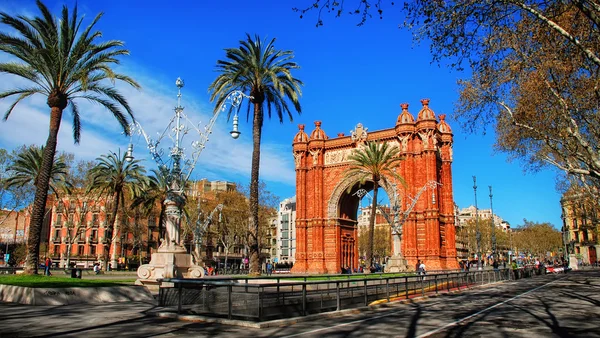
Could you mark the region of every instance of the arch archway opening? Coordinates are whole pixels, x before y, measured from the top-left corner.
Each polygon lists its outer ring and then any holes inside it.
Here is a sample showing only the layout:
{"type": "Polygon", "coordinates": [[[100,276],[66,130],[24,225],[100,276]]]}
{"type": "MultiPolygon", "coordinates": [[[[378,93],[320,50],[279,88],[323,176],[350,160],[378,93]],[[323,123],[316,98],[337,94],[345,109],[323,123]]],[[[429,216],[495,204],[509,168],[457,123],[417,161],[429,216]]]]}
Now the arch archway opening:
{"type": "MultiPolygon", "coordinates": [[[[342,250],[340,258],[342,262],[349,262],[348,266],[342,265],[346,268],[352,268],[354,272],[362,267],[363,269],[370,268],[367,263],[367,258],[369,245],[370,223],[374,185],[373,181],[367,181],[362,184],[358,182],[355,183],[341,194],[338,205],[338,216],[341,224],[355,229],[356,236],[353,240],[352,245],[356,246],[355,251],[358,256],[358,261],[354,262],[348,259],[347,250],[342,250]],[[356,193],[361,189],[365,190],[369,193],[361,197],[356,193]]],[[[373,232],[373,255],[372,266],[374,270],[382,271],[388,257],[392,255],[392,246],[391,227],[383,213],[391,215],[389,199],[388,193],[383,187],[379,187],[377,195],[377,209],[375,213],[375,222],[373,232]]],[[[342,242],[349,242],[349,238],[342,238],[342,242]]],[[[348,247],[351,243],[347,243],[344,247],[348,247]]]]}

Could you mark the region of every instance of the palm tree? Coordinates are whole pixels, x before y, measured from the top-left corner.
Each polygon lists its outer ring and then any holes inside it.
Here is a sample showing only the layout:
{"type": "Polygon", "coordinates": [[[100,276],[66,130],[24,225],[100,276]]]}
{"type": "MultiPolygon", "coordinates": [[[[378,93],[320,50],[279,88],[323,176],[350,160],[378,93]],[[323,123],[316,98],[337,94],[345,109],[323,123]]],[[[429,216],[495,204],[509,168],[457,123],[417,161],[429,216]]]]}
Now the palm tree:
{"type": "MultiPolygon", "coordinates": [[[[226,60],[217,60],[217,70],[221,72],[209,87],[211,94],[211,101],[216,101],[215,112],[220,109],[229,95],[235,91],[241,91],[250,95],[247,112],[247,120],[253,107],[253,147],[250,192],[251,230],[250,257],[250,274],[260,274],[259,250],[259,210],[259,196],[258,189],[261,135],[265,111],[270,119],[273,109],[281,124],[285,113],[292,122],[293,118],[288,102],[292,103],[296,111],[301,114],[301,107],[299,101],[301,81],[292,76],[291,71],[300,67],[292,60],[294,56],[292,51],[284,51],[276,50],[274,46],[275,39],[262,41],[259,36],[255,36],[254,41],[248,33],[246,40],[242,40],[239,47],[226,49],[226,60]]],[[[228,113],[229,119],[233,107],[231,106],[228,113]]]]}
{"type": "Polygon", "coordinates": [[[159,238],[163,238],[163,221],[165,217],[165,206],[163,202],[166,198],[169,189],[169,185],[165,176],[155,169],[150,170],[153,175],[148,177],[143,183],[139,190],[136,191],[136,196],[134,196],[131,207],[133,209],[140,207],[143,215],[148,216],[155,210],[158,204],[160,207],[159,220],[158,224],[159,228],[159,238]]]}
{"type": "MultiPolygon", "coordinates": [[[[41,171],[44,147],[29,146],[21,151],[11,165],[6,168],[12,173],[6,180],[7,187],[14,187],[37,186],[37,181],[41,171]]],[[[49,188],[57,197],[62,192],[70,193],[71,185],[67,179],[68,173],[68,168],[62,157],[55,157],[50,176],[49,188]]]]}
{"type": "Polygon", "coordinates": [[[387,185],[392,178],[404,184],[404,180],[394,171],[400,165],[399,149],[396,147],[391,147],[386,143],[369,142],[363,147],[355,149],[349,157],[351,162],[348,169],[345,173],[346,177],[352,177],[357,179],[362,186],[367,180],[373,181],[373,195],[372,206],[369,225],[369,239],[367,249],[367,266],[369,267],[373,265],[374,229],[377,206],[378,189],[382,184],[387,185]]]}
{"type": "MultiPolygon", "coordinates": [[[[116,266],[116,240],[118,237],[118,230],[116,227],[116,220],[120,204],[123,208],[125,204],[125,192],[128,191],[133,196],[139,195],[139,190],[146,178],[144,166],[139,165],[140,160],[134,160],[130,162],[125,160],[125,154],[122,155],[112,152],[107,155],[103,155],[97,159],[98,163],[90,172],[91,184],[88,190],[105,196],[112,201],[112,205],[110,224],[108,232],[111,237],[109,252],[111,252],[111,263],[113,267],[116,266]]],[[[109,264],[104,264],[105,269],[109,264]]]]}
{"type": "Polygon", "coordinates": [[[62,10],[62,15],[60,19],[54,17],[40,0],[36,3],[42,15],[34,18],[22,16],[14,17],[0,11],[0,21],[18,33],[14,36],[0,32],[0,50],[16,58],[19,62],[0,63],[0,73],[11,74],[26,80],[32,84],[28,87],[21,87],[0,93],[0,99],[17,95],[16,99],[9,107],[4,116],[4,121],[8,118],[18,103],[35,94],[46,95],[50,113],[49,134],[45,145],[39,177],[36,181],[36,191],[28,236],[28,247],[26,269],[29,273],[37,273],[40,238],[45,206],[57,143],[57,139],[64,109],[70,105],[73,119],[73,134],[75,143],[79,143],[81,128],[80,112],[75,99],[83,99],[100,104],[111,112],[128,135],[128,120],[121,108],[133,119],[133,113],[127,101],[113,86],[104,84],[105,80],[122,81],[138,89],[138,84],[131,78],[114,72],[110,67],[119,63],[117,57],[130,54],[128,50],[122,48],[123,42],[115,40],[96,42],[103,34],[92,30],[103,14],[98,14],[87,28],[81,31],[82,18],[78,18],[77,5],[70,14],[66,5],[62,10]]]}

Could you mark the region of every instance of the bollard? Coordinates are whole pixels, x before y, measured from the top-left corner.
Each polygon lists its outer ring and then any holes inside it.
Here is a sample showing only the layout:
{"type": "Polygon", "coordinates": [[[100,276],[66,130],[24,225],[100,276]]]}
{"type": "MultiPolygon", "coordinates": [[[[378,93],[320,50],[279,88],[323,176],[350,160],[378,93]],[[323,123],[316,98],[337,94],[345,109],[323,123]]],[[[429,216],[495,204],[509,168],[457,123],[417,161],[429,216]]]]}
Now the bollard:
{"type": "Polygon", "coordinates": [[[341,309],[341,304],[340,289],[340,285],[339,281],[337,282],[336,283],[336,295],[337,311],[340,311],[341,309]]]}

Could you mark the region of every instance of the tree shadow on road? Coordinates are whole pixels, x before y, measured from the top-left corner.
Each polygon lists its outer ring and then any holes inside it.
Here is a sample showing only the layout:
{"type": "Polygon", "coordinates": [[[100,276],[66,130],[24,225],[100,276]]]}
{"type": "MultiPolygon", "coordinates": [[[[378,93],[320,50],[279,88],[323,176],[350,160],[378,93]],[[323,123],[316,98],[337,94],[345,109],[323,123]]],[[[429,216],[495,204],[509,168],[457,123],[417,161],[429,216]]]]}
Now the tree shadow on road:
{"type": "Polygon", "coordinates": [[[513,307],[529,315],[534,318],[539,322],[542,323],[552,330],[553,333],[562,338],[573,337],[572,333],[569,333],[567,329],[561,326],[556,317],[552,312],[548,303],[546,303],[540,296],[536,297],[538,301],[543,304],[545,312],[550,317],[550,321],[536,314],[532,311],[522,306],[512,304],[513,307]]]}
{"type": "Polygon", "coordinates": [[[412,338],[416,336],[416,333],[418,321],[422,314],[422,310],[420,305],[418,304],[413,304],[416,308],[415,312],[411,318],[409,329],[406,336],[408,338],[412,338]]]}

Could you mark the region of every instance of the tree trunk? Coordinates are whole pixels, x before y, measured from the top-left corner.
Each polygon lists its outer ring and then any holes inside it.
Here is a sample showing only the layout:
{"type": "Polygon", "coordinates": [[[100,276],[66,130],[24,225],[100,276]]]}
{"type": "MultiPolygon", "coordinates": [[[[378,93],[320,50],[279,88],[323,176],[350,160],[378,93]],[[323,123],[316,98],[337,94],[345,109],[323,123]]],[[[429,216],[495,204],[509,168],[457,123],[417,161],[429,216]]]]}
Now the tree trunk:
{"type": "MultiPolygon", "coordinates": [[[[116,244],[117,232],[116,221],[118,210],[118,204],[120,199],[121,193],[120,189],[116,188],[114,204],[112,212],[112,217],[110,230],[111,237],[109,249],[110,257],[110,263],[112,269],[116,269],[116,252],[117,242],[116,244]]],[[[104,269],[108,269],[108,264],[106,264],[104,269]]]]}
{"type": "Polygon", "coordinates": [[[259,241],[259,194],[258,189],[259,181],[260,149],[262,126],[263,119],[261,109],[261,103],[255,102],[254,105],[253,132],[253,148],[251,174],[250,193],[251,232],[250,241],[250,275],[260,275],[261,273],[259,241]]]}
{"type": "Polygon", "coordinates": [[[27,256],[26,260],[25,273],[30,274],[37,274],[39,262],[39,255],[41,240],[41,234],[44,218],[50,178],[56,150],[58,133],[62,116],[62,109],[52,106],[49,127],[49,133],[44,150],[40,171],[36,179],[35,184],[36,189],[28,233],[27,246],[27,256]]]}
{"type": "Polygon", "coordinates": [[[373,194],[372,209],[370,217],[369,228],[369,240],[367,250],[367,263],[369,269],[373,264],[374,239],[374,228],[375,224],[377,207],[378,183],[377,181],[374,181],[374,189],[373,194]]]}
{"type": "Polygon", "coordinates": [[[70,237],[71,236],[69,236],[67,248],[66,258],[66,262],[65,269],[71,268],[70,267],[70,260],[72,245],[72,241],[70,237]]]}
{"type": "MultiPolygon", "coordinates": [[[[225,250],[225,259],[224,261],[226,274],[227,272],[228,264],[227,266],[228,260],[228,255],[229,251],[228,246],[225,246],[224,244],[225,250]]],[[[228,273],[232,273],[231,271],[228,273]]]]}

